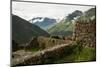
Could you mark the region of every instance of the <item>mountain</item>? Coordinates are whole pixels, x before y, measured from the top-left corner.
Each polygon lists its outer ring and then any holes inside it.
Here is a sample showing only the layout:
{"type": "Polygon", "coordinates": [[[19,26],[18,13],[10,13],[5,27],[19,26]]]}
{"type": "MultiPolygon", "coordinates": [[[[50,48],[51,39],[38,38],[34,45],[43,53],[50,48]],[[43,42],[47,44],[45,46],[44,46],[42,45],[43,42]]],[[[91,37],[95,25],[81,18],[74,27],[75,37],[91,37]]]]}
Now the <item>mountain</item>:
{"type": "Polygon", "coordinates": [[[56,22],[56,19],[52,19],[47,17],[37,17],[30,20],[30,21],[41,28],[45,30],[46,30],[56,24],[57,20],[56,22]]]}
{"type": "Polygon", "coordinates": [[[64,19],[62,19],[59,23],[52,27],[53,28],[48,29],[49,34],[54,35],[60,35],[69,36],[70,35],[71,36],[73,34],[74,26],[76,20],[87,20],[87,21],[95,19],[96,9],[97,8],[92,8],[83,13],[82,11],[77,10],[68,15],[69,16],[64,17],[64,19]]]}
{"type": "Polygon", "coordinates": [[[67,16],[66,17],[66,21],[70,21],[75,19],[74,18],[78,17],[83,15],[83,12],[78,10],[76,10],[67,16]]]}
{"type": "Polygon", "coordinates": [[[52,27],[53,28],[48,29],[48,32],[52,35],[57,35],[70,36],[73,34],[74,26],[74,24],[72,20],[76,19],[75,18],[80,16],[84,14],[82,13],[84,12],[77,10],[73,12],[72,13],[65,17],[64,16],[64,20],[63,18],[59,23],[52,27]]]}
{"type": "Polygon", "coordinates": [[[87,21],[96,19],[96,8],[92,8],[90,9],[85,12],[84,13],[81,17],[78,18],[78,20],[87,20],[87,21]]]}
{"type": "Polygon", "coordinates": [[[26,43],[34,36],[49,36],[49,34],[45,31],[43,30],[39,27],[31,23],[30,23],[27,21],[23,19],[18,16],[14,15],[12,15],[12,39],[16,42],[20,44],[22,44],[26,43]]]}
{"type": "Polygon", "coordinates": [[[85,16],[90,17],[94,16],[96,13],[96,8],[93,8],[89,9],[89,10],[85,12],[85,16]]]}
{"type": "Polygon", "coordinates": [[[58,24],[47,30],[51,35],[58,35],[69,36],[70,34],[70,37],[73,33],[74,24],[71,22],[66,22],[68,23],[63,22],[59,22],[58,24]]]}

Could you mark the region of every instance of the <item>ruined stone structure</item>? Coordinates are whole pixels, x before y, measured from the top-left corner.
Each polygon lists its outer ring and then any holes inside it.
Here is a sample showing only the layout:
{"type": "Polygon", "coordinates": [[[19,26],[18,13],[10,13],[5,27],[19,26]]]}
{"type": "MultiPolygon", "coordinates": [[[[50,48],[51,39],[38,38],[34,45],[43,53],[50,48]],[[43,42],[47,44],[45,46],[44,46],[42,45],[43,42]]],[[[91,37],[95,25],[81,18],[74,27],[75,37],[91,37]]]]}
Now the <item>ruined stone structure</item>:
{"type": "Polygon", "coordinates": [[[28,48],[28,49],[33,47],[36,48],[42,49],[49,48],[54,46],[63,44],[67,44],[70,40],[59,39],[58,37],[58,39],[56,38],[48,37],[50,38],[46,37],[40,36],[38,37],[33,37],[27,45],[26,48],[28,48]]]}
{"type": "Polygon", "coordinates": [[[96,43],[96,20],[95,19],[93,20],[85,21],[87,20],[84,21],[80,20],[82,21],[77,21],[75,25],[74,35],[74,39],[77,41],[80,41],[84,43],[82,43],[84,46],[95,47],[96,43]]]}
{"type": "Polygon", "coordinates": [[[54,60],[61,58],[66,55],[66,56],[72,53],[76,47],[80,45],[81,44],[83,45],[81,46],[91,47],[95,47],[96,45],[96,21],[95,19],[93,20],[88,20],[90,21],[84,20],[80,20],[76,21],[75,26],[74,32],[73,35],[73,40],[72,40],[69,38],[56,36],[48,37],[38,36],[37,38],[37,36],[32,38],[29,42],[30,43],[28,43],[24,46],[23,47],[27,49],[32,48],[32,50],[34,46],[34,48],[38,48],[41,49],[35,52],[27,51],[25,50],[21,52],[22,51],[16,52],[14,52],[13,55],[12,66],[21,65],[31,65],[42,64],[46,64],[53,63],[54,60]],[[77,42],[81,42],[82,43],[77,43],[77,42]]]}
{"type": "Polygon", "coordinates": [[[76,46],[76,45],[71,44],[74,42],[69,42],[68,44],[58,45],[54,47],[50,48],[35,52],[36,53],[31,52],[27,52],[23,51],[25,52],[22,52],[18,51],[20,52],[15,52],[14,55],[16,54],[17,56],[17,54],[20,55],[16,57],[15,55],[15,57],[12,61],[12,63],[13,61],[12,66],[17,66],[20,65],[18,66],[23,65],[21,66],[26,65],[31,65],[42,64],[46,64],[47,62],[47,64],[51,63],[55,63],[53,61],[56,59],[62,58],[62,57],[66,55],[66,56],[70,54],[71,54],[71,53],[76,46]],[[21,54],[23,53],[26,55],[21,54]]]}

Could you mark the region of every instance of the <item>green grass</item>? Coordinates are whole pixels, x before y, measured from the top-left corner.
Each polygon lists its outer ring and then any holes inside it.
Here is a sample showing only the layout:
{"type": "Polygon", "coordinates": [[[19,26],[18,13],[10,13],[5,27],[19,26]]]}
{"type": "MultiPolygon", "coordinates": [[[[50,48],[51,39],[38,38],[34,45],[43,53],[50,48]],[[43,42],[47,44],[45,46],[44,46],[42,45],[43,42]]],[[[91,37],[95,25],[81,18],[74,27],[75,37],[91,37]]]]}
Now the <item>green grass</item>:
{"type": "Polygon", "coordinates": [[[55,61],[54,63],[62,63],[71,62],[75,62],[88,61],[95,61],[96,59],[96,53],[95,48],[87,47],[82,48],[79,52],[79,48],[77,46],[74,50],[74,51],[71,55],[67,55],[62,58],[55,61]]]}
{"type": "Polygon", "coordinates": [[[76,53],[75,56],[75,61],[90,61],[95,60],[95,55],[96,57],[95,52],[96,54],[95,49],[96,48],[92,48],[86,47],[88,48],[83,48],[82,51],[76,53]]]}
{"type": "Polygon", "coordinates": [[[35,52],[39,50],[39,48],[32,48],[28,49],[24,49],[27,51],[35,52]]]}

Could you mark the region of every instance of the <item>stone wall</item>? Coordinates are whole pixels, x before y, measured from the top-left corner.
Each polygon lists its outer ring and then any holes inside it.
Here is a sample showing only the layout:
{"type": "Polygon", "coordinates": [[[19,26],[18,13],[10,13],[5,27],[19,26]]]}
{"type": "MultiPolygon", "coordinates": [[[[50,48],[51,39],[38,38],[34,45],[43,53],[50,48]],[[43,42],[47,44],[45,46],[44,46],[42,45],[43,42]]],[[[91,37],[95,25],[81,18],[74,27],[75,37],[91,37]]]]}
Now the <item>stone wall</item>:
{"type": "Polygon", "coordinates": [[[23,56],[23,58],[19,59],[18,58],[15,62],[14,60],[12,66],[20,66],[23,65],[21,66],[26,65],[31,65],[44,64],[49,64],[50,62],[50,64],[54,63],[54,60],[56,60],[60,58],[61,58],[66,55],[66,56],[71,54],[73,50],[76,46],[77,45],[72,45],[72,42],[71,42],[68,44],[58,45],[54,47],[47,49],[39,51],[34,54],[35,53],[31,54],[27,55],[28,56],[23,56]],[[24,57],[25,57],[25,58],[24,59],[24,57]]]}
{"type": "Polygon", "coordinates": [[[74,35],[74,39],[77,41],[81,40],[85,46],[95,47],[96,43],[96,20],[94,19],[95,20],[83,21],[77,21],[75,25],[74,35]]]}

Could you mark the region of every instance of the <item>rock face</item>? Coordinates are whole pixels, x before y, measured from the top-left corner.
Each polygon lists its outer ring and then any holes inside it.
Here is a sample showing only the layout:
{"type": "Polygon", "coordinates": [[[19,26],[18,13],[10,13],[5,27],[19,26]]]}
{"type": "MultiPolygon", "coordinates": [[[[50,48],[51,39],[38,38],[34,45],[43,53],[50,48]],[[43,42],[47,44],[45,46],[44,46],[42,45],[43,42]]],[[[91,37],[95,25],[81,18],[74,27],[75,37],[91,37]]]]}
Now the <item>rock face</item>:
{"type": "Polygon", "coordinates": [[[85,44],[84,45],[92,47],[95,47],[96,45],[96,20],[94,19],[95,20],[83,21],[77,21],[75,25],[74,36],[74,37],[76,41],[79,40],[83,40],[81,41],[85,44]]]}

